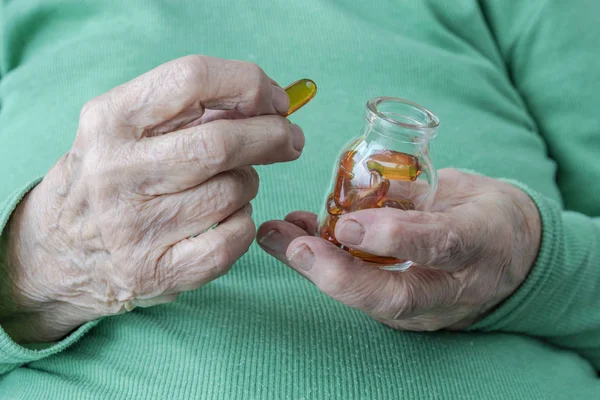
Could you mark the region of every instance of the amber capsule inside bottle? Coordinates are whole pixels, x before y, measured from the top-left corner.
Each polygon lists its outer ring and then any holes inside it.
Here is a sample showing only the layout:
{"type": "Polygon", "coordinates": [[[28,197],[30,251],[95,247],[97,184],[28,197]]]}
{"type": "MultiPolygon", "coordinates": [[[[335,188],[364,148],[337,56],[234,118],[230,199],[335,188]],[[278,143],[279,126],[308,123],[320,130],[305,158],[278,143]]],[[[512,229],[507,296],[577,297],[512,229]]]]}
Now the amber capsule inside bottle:
{"type": "Polygon", "coordinates": [[[367,168],[371,171],[375,171],[388,179],[395,180],[404,180],[413,181],[417,178],[421,171],[417,157],[407,154],[389,150],[387,150],[380,153],[372,155],[367,162],[367,168]]]}
{"type": "Polygon", "coordinates": [[[400,199],[392,200],[394,199],[382,198],[377,204],[377,208],[394,208],[403,210],[407,211],[408,210],[414,210],[415,208],[414,204],[410,200],[406,199],[400,199]]]}
{"type": "Polygon", "coordinates": [[[326,208],[328,213],[333,216],[338,216],[342,214],[342,210],[339,207],[335,201],[334,196],[333,194],[330,194],[327,200],[327,204],[326,208]]]}
{"type": "Polygon", "coordinates": [[[317,89],[315,82],[309,79],[302,79],[293,83],[284,89],[288,95],[290,99],[290,105],[287,112],[283,116],[288,116],[303,106],[311,100],[316,95],[317,89]]]}
{"type": "Polygon", "coordinates": [[[329,215],[324,223],[321,227],[319,231],[319,236],[337,246],[341,246],[340,241],[339,243],[335,237],[335,227],[339,217],[333,215],[329,215]]]}
{"type": "MultiPolygon", "coordinates": [[[[439,121],[436,116],[423,107],[406,100],[382,97],[370,100],[367,105],[362,135],[343,149],[337,162],[331,187],[327,195],[324,209],[319,216],[319,227],[317,235],[368,263],[390,270],[403,270],[411,266],[411,261],[373,254],[344,246],[335,238],[335,226],[342,215],[367,209],[389,208],[402,212],[410,210],[428,211],[431,207],[437,184],[437,176],[429,157],[429,142],[434,137],[439,121]]],[[[382,240],[396,240],[399,238],[382,238],[382,240]]]]}
{"type": "Polygon", "coordinates": [[[393,257],[384,257],[371,254],[358,250],[352,249],[348,249],[348,252],[355,257],[361,258],[365,262],[378,264],[383,265],[394,265],[405,262],[393,257]]]}
{"type": "Polygon", "coordinates": [[[377,172],[371,174],[371,184],[370,188],[359,191],[355,201],[346,208],[347,212],[373,208],[377,208],[377,204],[384,199],[390,187],[390,181],[381,177],[377,172]]]}

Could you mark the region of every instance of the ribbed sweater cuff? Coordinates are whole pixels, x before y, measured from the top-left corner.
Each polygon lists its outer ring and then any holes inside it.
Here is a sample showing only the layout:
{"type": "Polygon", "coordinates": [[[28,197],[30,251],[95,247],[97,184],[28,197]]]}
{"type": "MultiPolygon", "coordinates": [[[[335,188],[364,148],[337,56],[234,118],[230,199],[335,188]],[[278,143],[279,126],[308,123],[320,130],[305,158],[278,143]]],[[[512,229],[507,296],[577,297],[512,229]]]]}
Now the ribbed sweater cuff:
{"type": "Polygon", "coordinates": [[[32,344],[24,346],[15,343],[0,327],[0,374],[8,372],[24,364],[44,358],[55,354],[65,349],[75,343],[91,329],[101,321],[97,320],[85,324],[81,326],[62,340],[58,342],[32,344]]]}
{"type": "Polygon", "coordinates": [[[564,265],[564,253],[560,251],[564,233],[561,212],[559,205],[521,183],[510,179],[501,179],[519,188],[529,195],[536,205],[540,213],[542,226],[542,235],[540,249],[535,263],[523,284],[492,313],[469,328],[469,330],[496,331],[502,331],[535,334],[536,328],[552,322],[556,315],[556,310],[551,309],[552,299],[557,288],[563,284],[564,278],[561,270],[564,265]]]}

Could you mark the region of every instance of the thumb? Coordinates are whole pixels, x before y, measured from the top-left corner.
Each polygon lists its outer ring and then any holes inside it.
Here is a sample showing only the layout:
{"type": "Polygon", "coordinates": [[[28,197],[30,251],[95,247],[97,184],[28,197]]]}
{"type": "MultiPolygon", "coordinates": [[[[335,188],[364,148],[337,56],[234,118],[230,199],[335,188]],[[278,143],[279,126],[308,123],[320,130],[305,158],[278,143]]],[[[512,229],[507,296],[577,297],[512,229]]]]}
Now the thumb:
{"type": "Polygon", "coordinates": [[[378,255],[410,260],[421,265],[448,270],[457,270],[462,268],[468,259],[483,251],[482,244],[485,240],[487,226],[476,213],[470,212],[467,207],[459,216],[453,213],[439,212],[430,213],[417,211],[406,211],[387,208],[363,210],[341,216],[336,226],[335,234],[338,241],[351,248],[378,255]]]}

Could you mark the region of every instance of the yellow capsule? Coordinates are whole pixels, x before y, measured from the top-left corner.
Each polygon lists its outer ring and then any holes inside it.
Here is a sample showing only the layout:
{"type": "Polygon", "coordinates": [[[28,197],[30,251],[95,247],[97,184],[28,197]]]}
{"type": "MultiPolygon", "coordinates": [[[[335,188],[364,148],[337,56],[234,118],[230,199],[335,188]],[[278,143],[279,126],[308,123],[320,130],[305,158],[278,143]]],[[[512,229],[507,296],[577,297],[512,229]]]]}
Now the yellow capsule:
{"type": "Polygon", "coordinates": [[[414,156],[407,154],[388,150],[372,155],[366,163],[368,171],[376,171],[386,179],[412,181],[416,180],[421,171],[418,159],[414,156]]]}
{"type": "Polygon", "coordinates": [[[420,171],[417,166],[413,165],[399,164],[394,164],[389,162],[381,161],[369,160],[367,163],[367,167],[369,171],[376,171],[383,176],[388,179],[393,180],[397,180],[414,181],[418,176],[420,171]]]}
{"type": "Polygon", "coordinates": [[[317,89],[316,83],[309,79],[302,79],[293,83],[284,89],[288,95],[290,99],[290,104],[289,108],[287,112],[284,116],[288,116],[303,106],[307,103],[316,95],[317,89]]]}

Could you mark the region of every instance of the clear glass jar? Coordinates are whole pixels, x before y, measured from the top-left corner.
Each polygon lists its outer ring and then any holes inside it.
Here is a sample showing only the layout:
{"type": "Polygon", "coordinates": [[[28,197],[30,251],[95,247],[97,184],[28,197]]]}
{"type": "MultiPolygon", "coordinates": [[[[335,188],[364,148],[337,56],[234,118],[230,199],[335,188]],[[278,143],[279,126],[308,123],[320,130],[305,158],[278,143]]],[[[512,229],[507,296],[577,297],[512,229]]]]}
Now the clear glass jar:
{"type": "Polygon", "coordinates": [[[367,102],[364,116],[365,122],[361,136],[355,139],[343,149],[335,167],[334,176],[325,201],[325,205],[319,216],[319,228],[316,234],[364,261],[388,270],[404,270],[410,267],[412,261],[369,254],[343,246],[335,238],[335,226],[340,216],[347,213],[364,209],[389,207],[401,210],[412,210],[429,211],[432,205],[437,187],[437,175],[429,156],[429,143],[435,136],[440,120],[429,110],[417,104],[403,99],[387,97],[377,97],[367,102]]]}

